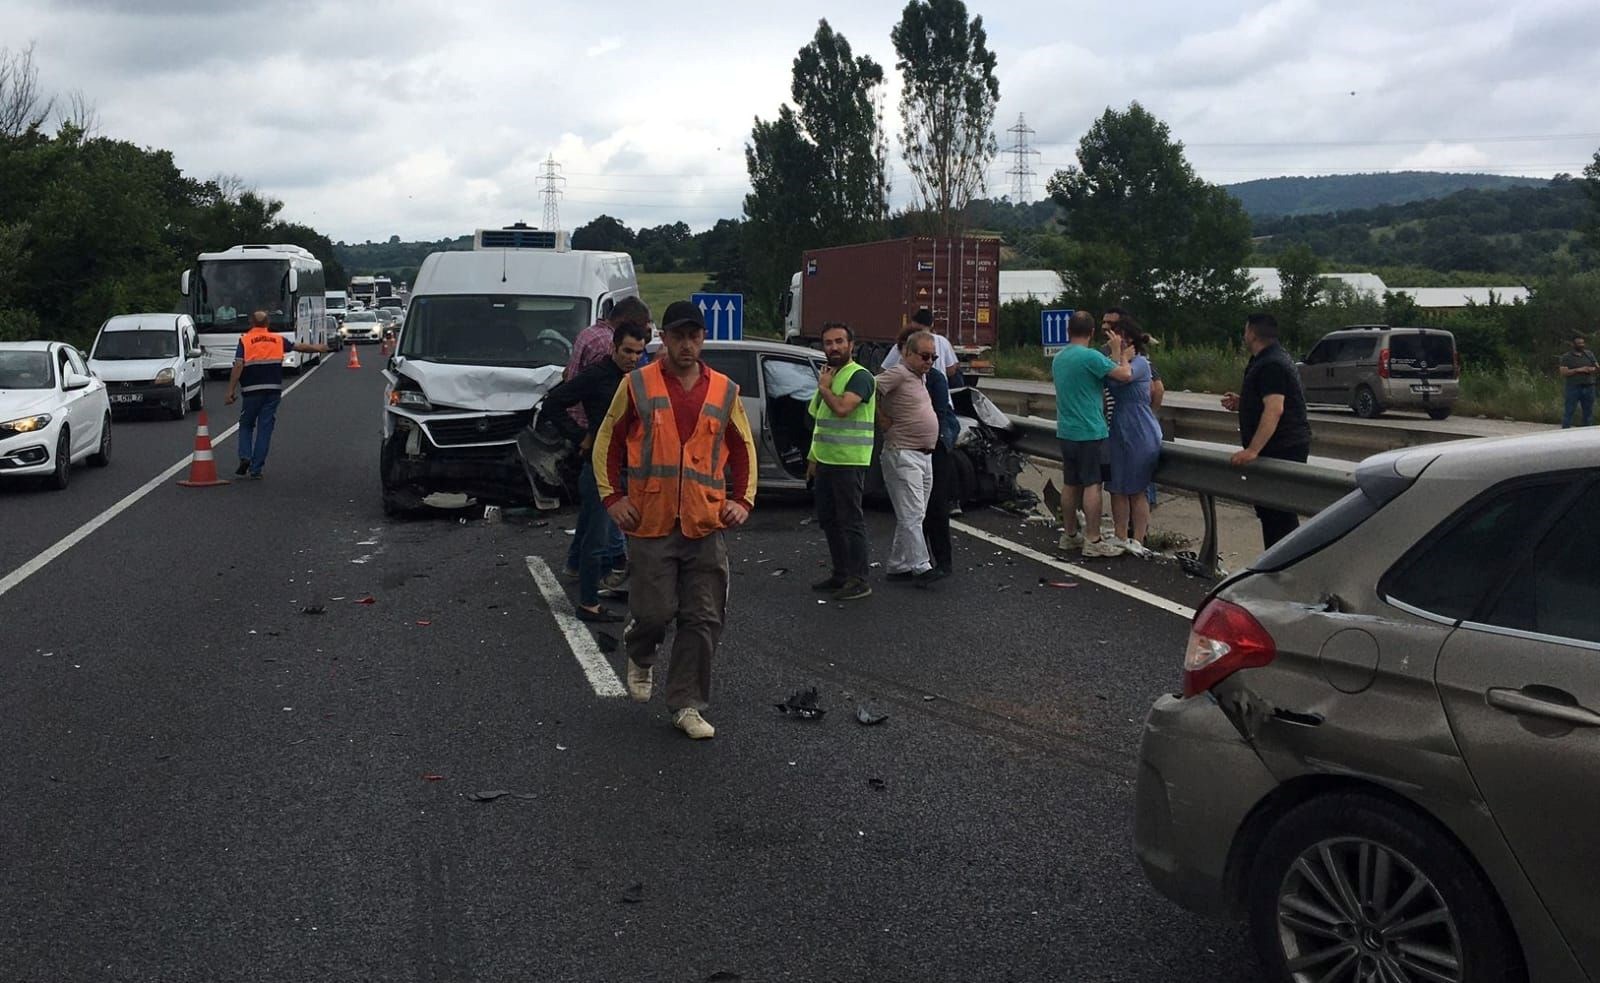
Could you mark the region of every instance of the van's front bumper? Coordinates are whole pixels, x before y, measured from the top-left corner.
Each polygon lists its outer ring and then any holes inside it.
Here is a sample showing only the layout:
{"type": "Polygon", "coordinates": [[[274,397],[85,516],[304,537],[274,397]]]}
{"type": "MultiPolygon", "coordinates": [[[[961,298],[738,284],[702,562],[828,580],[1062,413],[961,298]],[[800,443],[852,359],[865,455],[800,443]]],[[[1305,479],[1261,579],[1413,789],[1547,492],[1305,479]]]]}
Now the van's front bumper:
{"type": "Polygon", "coordinates": [[[177,411],[187,397],[177,384],[157,385],[153,383],[127,382],[106,382],[107,396],[110,407],[114,412],[145,407],[163,407],[177,411]]]}
{"type": "Polygon", "coordinates": [[[391,407],[386,409],[381,465],[383,486],[388,490],[404,492],[420,499],[437,492],[464,494],[493,502],[524,504],[533,501],[533,489],[516,439],[531,421],[533,413],[414,413],[391,407]]]}

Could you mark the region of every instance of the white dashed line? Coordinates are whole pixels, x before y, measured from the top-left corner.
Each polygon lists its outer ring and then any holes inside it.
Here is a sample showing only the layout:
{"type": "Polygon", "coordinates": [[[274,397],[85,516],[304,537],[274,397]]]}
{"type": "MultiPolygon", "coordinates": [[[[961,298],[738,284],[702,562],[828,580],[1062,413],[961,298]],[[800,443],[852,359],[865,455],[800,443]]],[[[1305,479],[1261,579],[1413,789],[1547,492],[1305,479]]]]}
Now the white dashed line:
{"type": "Polygon", "coordinates": [[[539,556],[525,556],[528,569],[545,600],[550,611],[595,693],[602,697],[622,697],[626,692],[621,681],[597,646],[592,635],[577,617],[573,606],[549,565],[539,556]]]}
{"type": "Polygon", "coordinates": [[[1083,567],[1070,564],[1013,541],[962,522],[950,521],[951,528],[1071,575],[1079,579],[1113,591],[1156,608],[1192,621],[1197,613],[1194,609],[1116,580],[1083,567]]]}
{"type": "MultiPolygon", "coordinates": [[[[0,580],[0,597],[20,585],[34,574],[171,479],[191,463],[193,452],[180,460],[25,563],[0,580]]],[[[283,395],[288,395],[327,361],[322,361],[308,370],[303,370],[301,376],[284,390],[283,395]]],[[[235,433],[239,427],[237,423],[211,439],[214,447],[235,433]]]]}

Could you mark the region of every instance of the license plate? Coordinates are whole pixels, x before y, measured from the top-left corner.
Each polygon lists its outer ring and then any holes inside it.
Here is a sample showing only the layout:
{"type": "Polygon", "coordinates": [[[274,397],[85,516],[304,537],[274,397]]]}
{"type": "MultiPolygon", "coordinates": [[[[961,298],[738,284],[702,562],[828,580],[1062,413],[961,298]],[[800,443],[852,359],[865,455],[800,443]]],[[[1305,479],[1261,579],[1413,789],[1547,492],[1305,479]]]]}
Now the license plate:
{"type": "Polygon", "coordinates": [[[1414,385],[1410,387],[1414,393],[1423,394],[1437,394],[1441,392],[1441,387],[1429,385],[1414,385]]]}
{"type": "Polygon", "coordinates": [[[111,394],[109,398],[111,402],[118,403],[141,403],[144,399],[144,393],[131,393],[127,394],[111,394]]]}

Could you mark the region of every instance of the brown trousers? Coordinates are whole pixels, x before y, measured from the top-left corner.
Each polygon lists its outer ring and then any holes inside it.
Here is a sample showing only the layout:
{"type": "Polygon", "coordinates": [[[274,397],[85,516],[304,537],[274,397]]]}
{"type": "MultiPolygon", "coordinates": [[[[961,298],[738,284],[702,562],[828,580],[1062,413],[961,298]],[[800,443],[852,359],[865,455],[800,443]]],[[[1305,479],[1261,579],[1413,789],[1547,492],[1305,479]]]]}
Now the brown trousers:
{"type": "Polygon", "coordinates": [[[629,597],[630,619],[624,631],[624,646],[629,659],[641,667],[652,666],[669,627],[676,624],[665,693],[668,710],[704,709],[709,705],[712,661],[724,627],[730,576],[726,549],[721,531],[699,539],[688,539],[676,527],[668,536],[656,538],[629,537],[629,597]]]}

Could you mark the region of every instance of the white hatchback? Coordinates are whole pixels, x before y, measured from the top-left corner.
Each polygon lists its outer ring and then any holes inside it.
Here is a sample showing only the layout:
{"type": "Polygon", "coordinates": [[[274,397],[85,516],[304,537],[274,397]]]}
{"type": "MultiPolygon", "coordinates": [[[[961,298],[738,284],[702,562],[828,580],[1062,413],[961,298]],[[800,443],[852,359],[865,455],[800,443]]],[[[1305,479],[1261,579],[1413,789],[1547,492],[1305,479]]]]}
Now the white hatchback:
{"type": "Polygon", "coordinates": [[[71,464],[86,460],[95,467],[108,465],[111,447],[111,415],[105,384],[91,375],[79,352],[63,342],[0,342],[0,479],[16,476],[45,476],[52,488],[67,488],[71,464]]]}

